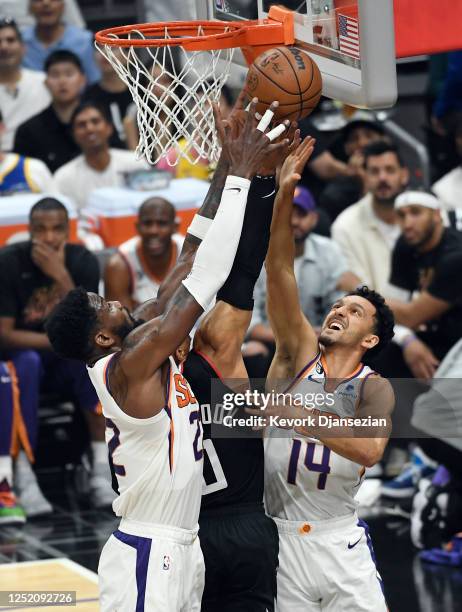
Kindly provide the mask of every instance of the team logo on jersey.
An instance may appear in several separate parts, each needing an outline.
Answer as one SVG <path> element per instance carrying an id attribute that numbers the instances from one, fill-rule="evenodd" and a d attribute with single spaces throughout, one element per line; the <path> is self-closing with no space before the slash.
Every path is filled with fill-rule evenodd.
<path id="1" fill-rule="evenodd" d="M 164 555 L 163 562 L 163 570 L 169 570 L 170 568 L 171 560 L 169 556 L 168 555 Z"/>

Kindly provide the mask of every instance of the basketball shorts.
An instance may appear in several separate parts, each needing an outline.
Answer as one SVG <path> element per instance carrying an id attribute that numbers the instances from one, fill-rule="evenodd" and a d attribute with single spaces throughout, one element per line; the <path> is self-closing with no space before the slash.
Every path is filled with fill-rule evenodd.
<path id="1" fill-rule="evenodd" d="M 265 515 L 262 506 L 255 505 L 250 508 L 242 505 L 202 513 L 199 521 L 201 546 L 204 556 L 206 570 L 205 575 L 205 587 L 202 602 L 202 612 L 274 612 L 274 604 L 276 593 L 276 576 L 278 561 L 278 534 L 274 521 Z"/>
<path id="2" fill-rule="evenodd" d="M 134 522 L 125 519 L 121 521 L 119 528 L 109 538 L 102 551 L 98 568 L 101 612 L 199 612 L 204 583 L 204 565 L 197 530 L 190 531 L 172 527 Z"/>
<path id="3" fill-rule="evenodd" d="M 341 611 L 368 612 L 386 612 L 387 608 L 383 592 L 381 578 L 376 569 L 375 558 L 367 524 L 354 515 L 344 518 L 310 522 L 300 522 L 275 519 L 279 533 L 279 561 L 276 612 L 337 612 Z"/>

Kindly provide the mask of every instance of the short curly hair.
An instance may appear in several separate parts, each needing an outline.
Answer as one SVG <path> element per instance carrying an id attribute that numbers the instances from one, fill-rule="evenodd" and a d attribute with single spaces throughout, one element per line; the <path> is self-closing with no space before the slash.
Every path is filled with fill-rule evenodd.
<path id="1" fill-rule="evenodd" d="M 369 301 L 376 308 L 374 333 L 379 337 L 379 343 L 373 348 L 368 350 L 368 355 L 372 357 L 376 355 L 384 349 L 391 341 L 394 335 L 394 329 L 395 321 L 393 313 L 386 303 L 382 295 L 364 285 L 347 294 L 349 296 L 359 296 Z"/>
<path id="2" fill-rule="evenodd" d="M 55 353 L 61 357 L 84 361 L 90 358 L 95 348 L 91 340 L 91 336 L 96 331 L 98 324 L 97 312 L 90 304 L 86 290 L 80 287 L 70 291 L 62 301 L 57 304 L 45 322 L 45 330 Z"/>

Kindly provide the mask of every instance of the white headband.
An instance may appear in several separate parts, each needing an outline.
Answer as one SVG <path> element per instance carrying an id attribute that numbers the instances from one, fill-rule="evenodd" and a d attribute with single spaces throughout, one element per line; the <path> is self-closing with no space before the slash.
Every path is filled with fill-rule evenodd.
<path id="1" fill-rule="evenodd" d="M 414 205 L 421 206 L 435 210 L 441 210 L 441 205 L 438 199 L 434 196 L 430 194 L 425 192 L 415 191 L 406 191 L 398 196 L 395 201 L 395 206 L 394 206 L 396 210 L 406 206 Z"/>

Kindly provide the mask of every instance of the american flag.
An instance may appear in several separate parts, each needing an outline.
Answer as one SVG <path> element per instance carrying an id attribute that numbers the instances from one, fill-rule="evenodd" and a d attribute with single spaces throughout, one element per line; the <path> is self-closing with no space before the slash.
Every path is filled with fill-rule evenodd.
<path id="1" fill-rule="evenodd" d="M 340 14 L 338 15 L 339 35 L 339 49 L 345 54 L 355 58 L 360 59 L 360 49 L 359 26 L 358 19 Z"/>

